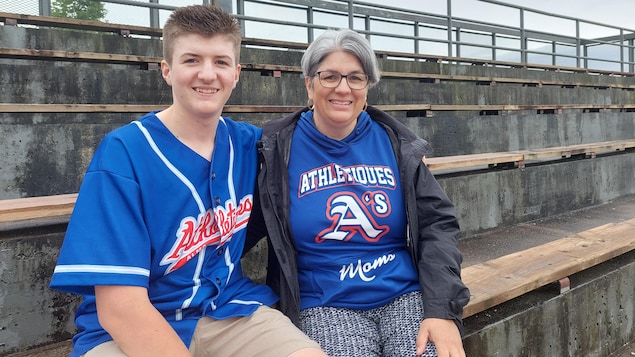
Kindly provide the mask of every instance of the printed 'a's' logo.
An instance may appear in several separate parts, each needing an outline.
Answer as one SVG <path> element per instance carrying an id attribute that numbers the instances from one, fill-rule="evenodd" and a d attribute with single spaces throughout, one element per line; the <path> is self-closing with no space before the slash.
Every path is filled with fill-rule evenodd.
<path id="1" fill-rule="evenodd" d="M 327 203 L 327 210 L 326 212 L 327 218 L 333 222 L 330 227 L 320 232 L 315 238 L 316 243 L 321 243 L 327 240 L 331 240 L 348 241 L 357 233 L 361 235 L 364 239 L 370 242 L 376 242 L 383 236 L 389 232 L 390 228 L 386 225 L 379 225 L 375 220 L 373 215 L 382 217 L 390 214 L 390 203 L 387 196 L 381 191 L 365 192 L 360 200 L 353 192 L 339 192 L 330 197 Z"/>

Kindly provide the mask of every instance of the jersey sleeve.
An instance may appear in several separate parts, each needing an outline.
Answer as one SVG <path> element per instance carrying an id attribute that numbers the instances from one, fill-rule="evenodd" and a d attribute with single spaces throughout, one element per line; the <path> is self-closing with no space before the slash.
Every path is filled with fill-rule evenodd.
<path id="1" fill-rule="evenodd" d="M 93 293 L 94 285 L 117 285 L 148 286 L 150 267 L 150 242 L 143 217 L 139 186 L 135 179 L 134 167 L 122 140 L 107 136 L 99 147 L 85 175 L 67 230 L 51 283 L 51 287 L 59 290 L 80 294 Z"/>

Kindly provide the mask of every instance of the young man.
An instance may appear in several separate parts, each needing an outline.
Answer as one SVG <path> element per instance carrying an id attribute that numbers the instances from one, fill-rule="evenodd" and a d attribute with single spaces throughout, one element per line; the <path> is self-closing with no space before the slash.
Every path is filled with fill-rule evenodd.
<path id="1" fill-rule="evenodd" d="M 260 128 L 221 117 L 222 110 L 238 80 L 241 68 L 238 63 L 241 37 L 238 23 L 231 15 L 216 7 L 193 5 L 175 10 L 165 24 L 163 32 L 164 58 L 161 65 L 163 77 L 172 88 L 173 104 L 163 111 L 149 113 L 134 122 L 108 134 L 98 148 L 85 175 L 51 283 L 52 288 L 83 295 L 83 301 L 76 314 L 77 333 L 71 357 L 124 356 L 325 356 L 317 344 L 306 337 L 281 313 L 271 307 L 278 299 L 267 287 L 255 284 L 242 274 L 240 259 L 243 250 L 246 227 L 252 209 L 257 163 L 255 144 L 261 133 Z"/>

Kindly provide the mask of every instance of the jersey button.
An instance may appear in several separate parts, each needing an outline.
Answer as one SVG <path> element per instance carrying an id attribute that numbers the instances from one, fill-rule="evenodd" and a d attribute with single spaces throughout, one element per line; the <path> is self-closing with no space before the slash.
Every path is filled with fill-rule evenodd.
<path id="1" fill-rule="evenodd" d="M 212 172 L 211 177 L 212 181 L 213 180 L 217 177 L 216 176 L 215 172 Z"/>
<path id="2" fill-rule="evenodd" d="M 217 277 L 216 279 L 216 283 L 219 285 L 221 285 L 221 279 Z"/>
<path id="3" fill-rule="evenodd" d="M 219 248 L 218 250 L 217 248 L 217 254 L 220 256 L 223 254 L 224 250 L 223 248 Z"/>
<path id="4" fill-rule="evenodd" d="M 220 205 L 221 203 L 221 199 L 219 197 L 215 197 L 215 201 L 216 205 Z"/>

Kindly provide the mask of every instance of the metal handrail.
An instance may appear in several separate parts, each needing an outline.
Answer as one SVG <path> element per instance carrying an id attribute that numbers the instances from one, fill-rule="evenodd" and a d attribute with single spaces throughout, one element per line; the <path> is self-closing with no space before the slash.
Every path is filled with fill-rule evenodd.
<path id="1" fill-rule="evenodd" d="M 319 11 L 327 11 L 345 16 L 352 13 L 354 18 L 364 18 L 364 28 L 352 28 L 366 35 L 372 42 L 373 38 L 382 37 L 411 40 L 413 44 L 412 53 L 422 53 L 418 46 L 421 41 L 447 44 L 447 52 L 440 54 L 448 56 L 461 56 L 461 50 L 465 48 L 480 48 L 484 50 L 478 58 L 496 60 L 497 50 L 520 54 L 520 63 L 531 63 L 530 55 L 550 56 L 552 65 L 563 59 L 574 59 L 576 67 L 603 69 L 617 69 L 610 64 L 616 64 L 620 72 L 633 72 L 635 67 L 633 40 L 635 31 L 591 21 L 557 15 L 561 18 L 576 21 L 576 36 L 567 36 L 527 29 L 522 26 L 524 17 L 529 13 L 552 16 L 556 14 L 498 2 L 493 0 L 479 0 L 479 1 L 505 7 L 518 9 L 521 20 L 521 27 L 516 27 L 462 18 L 452 17 L 451 14 L 441 15 L 358 1 L 344 0 L 329 3 L 307 0 L 239 0 L 239 9 L 245 9 L 244 3 L 273 4 L 279 7 L 283 4 L 297 8 L 305 5 L 307 14 Z M 618 30 L 620 35 L 588 40 L 579 36 L 580 23 L 590 24 Z M 371 30 L 369 25 L 373 20 L 397 24 L 411 24 L 413 28 L 412 34 L 397 34 Z M 590 47 L 609 46 L 619 49 L 620 54 L 619 58 L 611 59 L 589 56 L 588 51 Z M 444 27 L 447 34 L 447 39 L 425 37 L 418 35 L 418 27 L 432 26 Z M 315 30 L 326 27 L 310 23 L 304 24 L 295 22 L 275 21 L 278 23 L 296 27 L 305 27 L 309 33 L 306 38 L 308 43 L 315 35 Z M 479 34 L 492 37 L 492 43 L 481 43 L 462 40 L 461 35 Z M 497 46 L 495 42 L 497 38 L 518 41 L 518 48 L 506 46 Z M 257 21 L 265 23 L 275 23 L 270 19 L 260 19 L 247 16 L 242 12 L 236 15 L 243 21 Z M 550 44 L 550 50 L 529 49 L 529 42 Z M 575 49 L 574 54 L 564 53 L 558 46 Z M 447 8 L 451 9 L 451 0 L 447 0 Z M 324 9 L 316 9 L 316 2 Z M 382 50 L 381 46 L 374 45 L 375 49 Z M 307 19 L 315 17 L 307 15 Z M 624 58 L 625 51 L 628 58 Z"/>
<path id="2" fill-rule="evenodd" d="M 635 30 L 615 26 L 500 2 L 495 0 L 477 0 L 497 7 L 518 10 L 518 27 L 452 16 L 452 0 L 447 0 L 445 14 L 438 14 L 355 0 L 235 0 L 236 8 L 232 8 L 232 0 L 199 0 L 204 4 L 214 4 L 228 9 L 242 22 L 243 36 L 274 40 L 289 41 L 289 33 L 297 37 L 300 31 L 282 31 L 278 34 L 264 36 L 258 31 L 251 31 L 252 26 L 258 28 L 262 23 L 289 29 L 303 29 L 304 36 L 300 42 L 310 43 L 321 31 L 332 26 L 349 27 L 365 35 L 371 42 L 376 50 L 388 50 L 386 43 L 406 43 L 406 48 L 398 51 L 452 57 L 462 57 L 466 51 L 475 50 L 469 57 L 495 61 L 505 54 L 515 56 L 516 60 L 504 60 L 524 64 L 541 64 L 560 65 L 566 61 L 575 62 L 566 66 L 593 69 L 600 69 L 623 72 L 635 72 Z M 548 16 L 575 22 L 575 35 L 561 35 L 526 28 L 525 21 L 528 15 Z M 148 8 L 149 12 L 148 20 L 153 27 L 161 26 L 156 20 L 162 12 L 174 10 L 177 6 L 167 5 L 173 0 L 94 0 L 100 2 Z M 260 14 L 249 13 L 249 6 L 288 10 L 305 14 L 291 21 L 275 16 L 264 17 Z M 617 34 L 595 38 L 583 38 L 580 34 L 580 25 L 591 25 L 617 32 Z M 590 55 L 590 51 L 609 50 L 620 55 L 614 57 Z M 315 22 L 319 16 L 338 19 L 338 25 Z M 436 37 L 421 33 L 434 30 L 440 35 Z M 390 31 L 390 26 L 398 27 L 400 31 Z M 50 5 L 51 0 L 39 0 Z"/>

